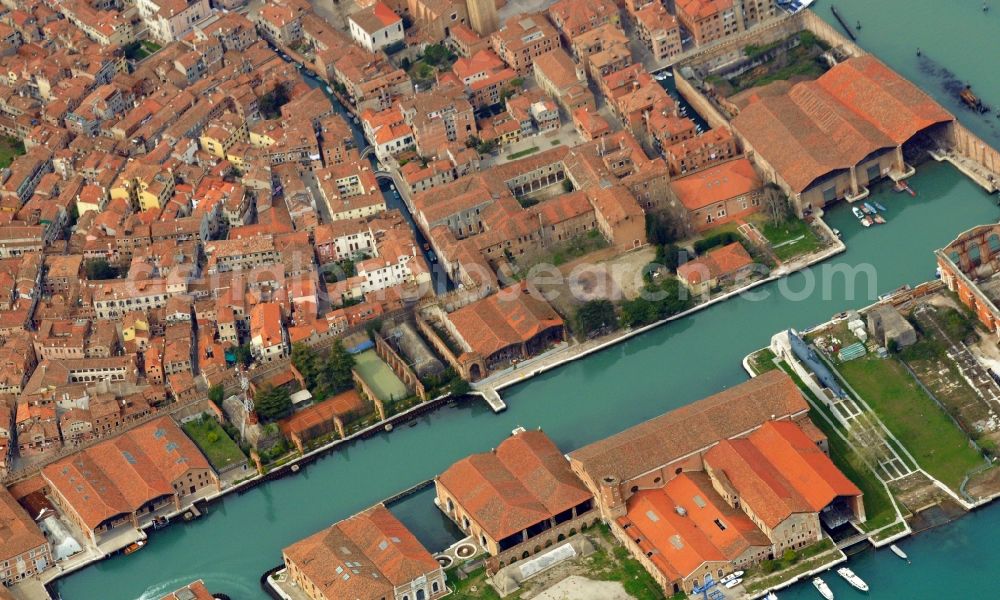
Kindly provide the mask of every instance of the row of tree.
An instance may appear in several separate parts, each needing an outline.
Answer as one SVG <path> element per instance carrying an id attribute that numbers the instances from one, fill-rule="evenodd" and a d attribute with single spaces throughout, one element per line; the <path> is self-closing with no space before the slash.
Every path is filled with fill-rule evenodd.
<path id="1" fill-rule="evenodd" d="M 305 380 L 309 391 L 317 401 L 327 398 L 352 387 L 353 383 L 352 370 L 355 364 L 355 359 L 344 347 L 338 339 L 325 355 L 321 354 L 313 348 L 301 343 L 293 344 L 291 358 L 293 364 Z"/>

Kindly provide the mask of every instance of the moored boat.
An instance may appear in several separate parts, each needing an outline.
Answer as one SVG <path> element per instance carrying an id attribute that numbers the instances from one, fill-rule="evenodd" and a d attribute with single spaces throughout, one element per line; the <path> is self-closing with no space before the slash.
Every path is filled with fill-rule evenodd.
<path id="1" fill-rule="evenodd" d="M 859 219 L 864 219 L 864 215 L 863 211 L 859 208 L 855 206 L 851 208 L 851 209 L 854 215 Z"/>
<path id="2" fill-rule="evenodd" d="M 864 592 L 869 592 L 869 586 L 848 567 L 842 567 L 837 570 L 837 573 L 853 587 Z"/>
<path id="3" fill-rule="evenodd" d="M 765 598 L 765 600 L 778 600 L 778 596 L 773 592 L 769 592 Z"/>
<path id="4" fill-rule="evenodd" d="M 141 549 L 145 546 L 146 542 L 145 540 L 139 540 L 128 545 L 122 550 L 125 555 L 129 555 Z"/>
<path id="5" fill-rule="evenodd" d="M 865 227 L 870 227 L 874 224 L 871 218 L 867 216 L 866 216 L 861 219 L 861 224 Z"/>
<path id="6" fill-rule="evenodd" d="M 727 589 L 731 589 L 734 588 L 742 583 L 742 579 L 740 578 L 736 578 L 729 581 L 724 584 Z"/>
<path id="7" fill-rule="evenodd" d="M 895 555 L 902 559 L 907 561 L 909 563 L 908 555 L 904 551 L 894 544 L 890 544 L 890 549 Z"/>
<path id="8" fill-rule="evenodd" d="M 874 214 L 871 218 L 875 223 L 880 224 L 884 224 L 887 222 L 886 221 L 882 216 L 878 214 Z"/>
<path id="9" fill-rule="evenodd" d="M 878 212 L 875 207 L 871 204 L 867 202 L 866 201 L 863 205 L 866 210 L 869 214 L 875 214 Z"/>
<path id="10" fill-rule="evenodd" d="M 877 202 L 873 202 L 873 205 L 881 212 L 887 212 L 887 211 L 886 207 L 881 204 Z"/>
<path id="11" fill-rule="evenodd" d="M 812 581 L 813 585 L 822 596 L 827 600 L 834 600 L 834 594 L 826 583 L 823 579 L 819 577 L 815 577 Z"/>
<path id="12" fill-rule="evenodd" d="M 719 581 L 719 583 L 725 584 L 732 580 L 741 578 L 744 574 L 744 571 L 740 570 L 737 570 L 723 577 Z"/>

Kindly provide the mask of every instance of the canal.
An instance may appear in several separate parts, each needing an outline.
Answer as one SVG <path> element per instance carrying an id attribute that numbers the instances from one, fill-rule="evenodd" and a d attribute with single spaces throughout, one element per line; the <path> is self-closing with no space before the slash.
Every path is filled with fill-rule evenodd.
<path id="1" fill-rule="evenodd" d="M 827 215 L 831 226 L 841 230 L 849 250 L 828 263 L 759 289 L 758 297 L 733 299 L 505 391 L 509 410 L 496 416 L 479 402 L 447 408 L 422 418 L 419 425 L 351 445 L 306 468 L 296 476 L 268 484 L 213 505 L 210 514 L 196 522 L 153 533 L 148 547 L 133 555 L 105 561 L 60 581 L 56 587 L 65 600 L 147 600 L 196 578 L 205 579 L 210 588 L 240 600 L 266 599 L 257 582 L 262 572 L 280 562 L 281 548 L 404 488 L 433 476 L 464 455 L 489 449 L 517 426 L 542 427 L 567 451 L 745 380 L 739 361 L 746 353 L 767 343 L 770 335 L 785 326 L 809 327 L 846 308 L 867 305 L 883 292 L 934 277 L 933 251 L 970 226 L 998 220 L 997 202 L 945 165 L 925 165 L 911 183 L 920 194 L 914 199 L 884 191 L 874 198 L 888 207 L 889 224 L 865 231 L 842 205 Z M 941 71 L 920 66 L 914 47 L 970 82 L 985 101 L 1000 103 L 1000 79 L 992 78 L 990 62 L 978 58 L 1000 53 L 1000 9 L 983 15 L 979 0 L 949 2 L 947 12 L 936 0 L 849 0 L 836 3 L 848 21 L 862 20 L 859 42 L 936 96 L 990 143 L 1000 144 L 996 121 L 963 111 L 947 93 Z M 990 573 L 1000 568 L 992 543 L 1000 534 L 1000 507 L 992 506 L 903 543 L 914 564 L 909 567 L 887 552 L 868 552 L 852 559 L 852 568 L 872 585 L 874 598 L 950 598 L 982 593 Z M 450 542 L 454 533 L 430 502 L 431 494 L 423 491 L 393 508 L 432 550 Z M 830 271 L 837 265 L 875 272 L 871 286 L 863 273 L 849 279 L 857 284 L 849 295 L 848 277 Z M 807 584 L 780 594 L 782 599 L 819 597 Z M 840 598 L 852 593 L 832 577 L 826 578 Z M 819 0 L 815 10 L 829 19 L 829 4 Z"/>

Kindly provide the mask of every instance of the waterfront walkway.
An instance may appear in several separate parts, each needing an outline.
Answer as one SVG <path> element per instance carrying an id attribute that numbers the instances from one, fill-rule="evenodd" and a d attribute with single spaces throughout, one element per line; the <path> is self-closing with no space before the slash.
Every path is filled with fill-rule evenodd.
<path id="1" fill-rule="evenodd" d="M 959 155 L 953 151 L 937 150 L 929 153 L 937 162 L 948 162 L 987 191 L 989 193 L 997 192 L 997 180 L 995 176 L 978 163 L 965 157 Z"/>

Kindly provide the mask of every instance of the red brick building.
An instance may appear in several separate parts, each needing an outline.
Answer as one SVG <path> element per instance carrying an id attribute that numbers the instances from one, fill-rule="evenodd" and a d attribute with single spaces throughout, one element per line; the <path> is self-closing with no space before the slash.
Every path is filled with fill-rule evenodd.
<path id="1" fill-rule="evenodd" d="M 492 556 L 486 563 L 490 572 L 527 558 L 571 536 L 597 521 L 592 495 L 571 470 L 561 451 L 544 432 L 519 430 L 490 452 L 471 455 L 457 462 L 435 479 L 438 507 Z"/>
<path id="2" fill-rule="evenodd" d="M 945 248 L 936 251 L 937 264 L 942 280 L 977 317 L 982 324 L 991 332 L 997 332 L 1000 321 L 1000 310 L 997 306 L 997 300 L 1000 295 L 1000 281 L 995 275 L 1000 264 L 1000 225 L 993 224 L 975 227 L 961 234 Z"/>
<path id="3" fill-rule="evenodd" d="M 747 216 L 760 210 L 763 200 L 763 183 L 748 159 L 738 158 L 696 172 L 687 176 L 671 180 L 669 185 L 671 193 L 686 210 L 688 224 L 692 230 L 699 233 L 707 230 Z"/>

